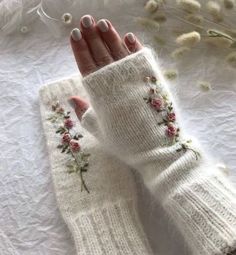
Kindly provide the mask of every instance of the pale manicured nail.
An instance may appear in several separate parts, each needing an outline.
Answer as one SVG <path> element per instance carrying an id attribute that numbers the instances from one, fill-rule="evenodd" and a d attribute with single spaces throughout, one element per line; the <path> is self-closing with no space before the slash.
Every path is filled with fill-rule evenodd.
<path id="1" fill-rule="evenodd" d="M 134 42 L 135 44 L 136 39 L 133 33 L 128 33 L 126 36 L 128 41 L 133 44 Z"/>
<path id="2" fill-rule="evenodd" d="M 69 100 L 68 98 L 68 102 L 70 106 L 74 109 L 76 108 L 76 105 L 74 100 L 70 98 Z"/>
<path id="3" fill-rule="evenodd" d="M 82 18 L 82 23 L 85 28 L 89 28 L 93 23 L 92 17 L 89 15 L 87 15 Z"/>
<path id="4" fill-rule="evenodd" d="M 75 28 L 71 31 L 71 35 L 74 41 L 79 41 L 82 37 L 82 35 L 79 29 L 77 28 Z"/>
<path id="5" fill-rule="evenodd" d="M 109 30 L 109 26 L 107 22 L 105 22 L 107 21 L 103 19 L 99 21 L 98 21 L 97 25 L 100 31 L 103 32 L 107 32 Z"/>

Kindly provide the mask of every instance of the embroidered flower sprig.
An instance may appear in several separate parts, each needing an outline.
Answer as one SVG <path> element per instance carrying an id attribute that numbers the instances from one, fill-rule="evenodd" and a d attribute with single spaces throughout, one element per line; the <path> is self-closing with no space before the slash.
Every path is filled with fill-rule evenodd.
<path id="1" fill-rule="evenodd" d="M 73 128 L 75 124 L 70 116 L 70 112 L 66 112 L 60 105 L 58 101 L 52 105 L 52 109 L 53 113 L 48 119 L 51 123 L 59 124 L 55 132 L 61 135 L 61 139 L 60 144 L 56 147 L 61 150 L 61 153 L 65 153 L 71 156 L 66 165 L 68 169 L 68 173 L 78 173 L 80 177 L 81 181 L 81 192 L 84 188 L 89 194 L 88 188 L 85 182 L 83 174 L 88 171 L 89 164 L 88 159 L 90 155 L 81 151 L 81 148 L 79 143 L 79 139 L 83 137 L 82 135 L 74 131 Z"/>
<path id="2" fill-rule="evenodd" d="M 168 96 L 164 91 L 161 84 L 157 79 L 157 78 L 153 76 L 151 77 L 145 77 L 143 82 L 147 83 L 148 87 L 148 94 L 144 99 L 146 102 L 148 104 L 157 112 L 161 114 L 162 118 L 162 121 L 157 124 L 160 125 L 166 125 L 165 134 L 171 140 L 173 144 L 178 143 L 179 143 L 179 146 L 176 151 L 178 152 L 183 151 L 192 150 L 195 154 L 197 160 L 200 156 L 200 153 L 196 151 L 190 146 L 191 140 L 189 140 L 185 142 L 181 142 L 179 132 L 180 134 L 180 129 L 176 121 L 176 115 L 174 111 L 173 104 L 170 100 Z"/>

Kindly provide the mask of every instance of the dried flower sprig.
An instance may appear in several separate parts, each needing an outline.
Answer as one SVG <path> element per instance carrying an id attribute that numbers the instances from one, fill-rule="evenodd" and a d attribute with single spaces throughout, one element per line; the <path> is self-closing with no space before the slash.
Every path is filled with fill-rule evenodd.
<path id="1" fill-rule="evenodd" d="M 82 135 L 77 133 L 78 132 L 73 131 L 74 123 L 70 116 L 70 111 L 66 112 L 60 105 L 58 101 L 52 105 L 52 109 L 53 113 L 48 119 L 51 123 L 58 124 L 57 128 L 55 133 L 61 135 L 61 140 L 57 148 L 61 150 L 61 153 L 65 153 L 71 156 L 66 165 L 68 169 L 68 173 L 78 173 L 80 177 L 81 181 L 81 192 L 84 188 L 89 194 L 89 190 L 85 182 L 83 174 L 88 171 L 89 162 L 88 161 L 90 154 L 83 152 L 79 143 L 79 139 L 83 137 Z"/>

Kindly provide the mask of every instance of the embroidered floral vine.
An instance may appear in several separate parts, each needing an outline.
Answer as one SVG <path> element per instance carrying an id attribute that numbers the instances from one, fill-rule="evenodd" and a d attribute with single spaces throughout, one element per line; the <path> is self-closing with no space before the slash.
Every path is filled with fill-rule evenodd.
<path id="1" fill-rule="evenodd" d="M 164 91 L 161 84 L 156 77 L 152 76 L 153 77 L 145 77 L 143 82 L 147 83 L 149 89 L 148 94 L 144 99 L 146 102 L 148 104 L 156 111 L 162 115 L 162 121 L 157 124 L 160 125 L 166 125 L 165 134 L 172 142 L 172 144 L 174 144 L 178 143 L 179 145 L 177 149 L 176 150 L 177 152 L 190 150 L 193 151 L 197 160 L 200 156 L 200 153 L 194 150 L 191 146 L 191 140 L 190 140 L 183 142 L 180 139 L 180 129 L 176 121 L 176 115 L 174 111 L 173 104 L 170 100 L 168 96 Z"/>
<path id="2" fill-rule="evenodd" d="M 88 159 L 90 155 L 81 151 L 80 142 L 79 144 L 79 139 L 83 137 L 82 135 L 75 132 L 73 128 L 75 124 L 70 116 L 70 112 L 66 112 L 60 105 L 58 101 L 52 105 L 52 109 L 53 113 L 48 119 L 51 123 L 56 124 L 56 130 L 55 132 L 61 136 L 61 140 L 57 148 L 61 150 L 61 153 L 66 153 L 70 157 L 66 165 L 68 169 L 68 173 L 75 173 L 79 174 L 81 181 L 81 192 L 84 188 L 89 194 L 88 188 L 85 182 L 83 174 L 88 171 L 89 164 Z"/>

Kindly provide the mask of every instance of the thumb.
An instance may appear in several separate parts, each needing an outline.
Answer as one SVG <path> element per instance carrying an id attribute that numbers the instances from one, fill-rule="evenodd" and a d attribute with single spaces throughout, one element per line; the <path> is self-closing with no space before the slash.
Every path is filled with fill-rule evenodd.
<path id="1" fill-rule="evenodd" d="M 74 97 L 70 97 L 68 101 L 75 111 L 76 114 L 81 123 L 81 126 L 87 130 L 89 132 L 96 137 L 99 135 L 99 128 L 96 115 L 92 108 L 90 107 L 88 102 L 77 96 L 72 96 Z"/>

